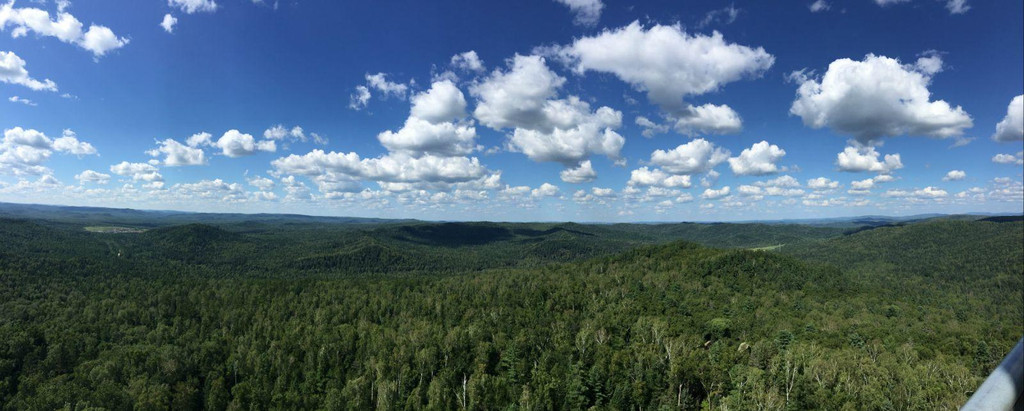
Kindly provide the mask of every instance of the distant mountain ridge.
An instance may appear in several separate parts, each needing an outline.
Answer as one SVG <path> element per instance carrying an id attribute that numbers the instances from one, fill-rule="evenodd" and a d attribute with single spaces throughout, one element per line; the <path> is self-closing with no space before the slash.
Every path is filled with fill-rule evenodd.
<path id="1" fill-rule="evenodd" d="M 283 213 L 226 213 L 192 212 L 169 210 L 143 210 L 127 208 L 109 208 L 103 207 L 8 203 L 0 202 L 0 217 L 13 218 L 43 219 L 69 223 L 132 224 L 144 227 L 152 227 L 193 223 L 216 224 L 261 223 L 300 223 L 363 224 L 406 223 L 422 221 L 416 219 L 331 216 L 318 216 Z M 936 213 L 901 216 L 868 215 L 858 216 L 803 219 L 755 220 L 728 221 L 731 224 L 790 224 L 839 227 L 870 226 L 879 226 L 903 222 L 921 221 L 939 218 L 977 219 L 984 217 L 1020 217 L 1016 214 L 990 213 L 979 212 L 962 214 L 940 214 Z M 648 221 L 627 224 L 657 225 L 681 223 L 683 221 Z M 579 225 L 621 224 L 623 223 L 573 222 Z M 459 222 L 474 223 L 469 221 L 447 221 L 439 220 L 435 223 Z M 693 224 L 714 224 L 717 222 L 693 222 Z"/>

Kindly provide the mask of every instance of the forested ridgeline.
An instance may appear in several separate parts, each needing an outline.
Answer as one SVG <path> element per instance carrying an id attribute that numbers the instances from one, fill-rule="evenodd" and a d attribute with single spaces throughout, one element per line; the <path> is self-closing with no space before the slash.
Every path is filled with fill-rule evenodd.
<path id="1" fill-rule="evenodd" d="M 314 275 L 390 274 L 415 272 L 432 275 L 496 268 L 535 267 L 557 262 L 571 262 L 618 253 L 638 246 L 686 239 L 717 247 L 760 247 L 835 237 L 844 234 L 844 229 L 795 225 L 741 224 L 627 224 L 607 225 L 564 223 L 367 223 L 352 224 L 332 223 L 245 221 L 220 224 L 189 224 L 152 227 L 137 225 L 98 228 L 118 228 L 143 232 L 89 232 L 96 227 L 70 221 L 66 218 L 56 220 L 0 219 L 0 238 L 9 238 L 10 245 L 0 251 L 10 265 L 17 260 L 34 265 L 49 263 L 66 266 L 68 261 L 88 257 L 108 265 L 169 264 L 217 266 L 219 276 L 303 277 Z M 94 220 L 110 223 L 103 215 L 93 215 Z M 137 222 L 120 216 L 116 221 Z M 95 221 L 86 224 L 103 224 Z"/>
<path id="2" fill-rule="evenodd" d="M 350 241 L 340 230 L 250 232 L 200 225 L 156 229 L 139 234 L 102 234 L 32 221 L 2 220 L 0 230 L 5 246 L 0 251 L 0 403 L 6 409 L 106 408 L 111 409 L 674 409 L 717 408 L 740 409 L 952 409 L 960 406 L 1018 338 L 1022 327 L 1022 223 L 944 221 L 862 231 L 852 235 L 783 246 L 784 253 L 712 249 L 685 241 L 661 245 L 626 245 L 605 232 L 603 238 L 629 250 L 579 261 L 585 254 L 536 259 L 523 265 L 480 264 L 503 250 L 518 257 L 532 252 L 528 245 L 561 239 L 576 246 L 600 244 L 586 226 L 536 227 L 529 232 L 501 231 L 487 225 L 456 244 L 426 241 L 464 226 L 381 227 L 369 237 L 357 229 L 351 237 L 419 264 L 414 271 L 384 276 L 294 265 L 310 256 L 330 255 L 332 241 Z"/>

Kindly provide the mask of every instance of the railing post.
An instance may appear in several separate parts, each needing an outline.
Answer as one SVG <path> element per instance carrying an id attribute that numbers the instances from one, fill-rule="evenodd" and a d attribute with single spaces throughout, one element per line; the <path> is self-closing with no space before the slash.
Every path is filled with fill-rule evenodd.
<path id="1" fill-rule="evenodd" d="M 1024 402 L 1021 397 L 1024 386 L 1024 338 L 1023 336 L 1002 362 L 989 376 L 961 409 L 961 411 L 990 410 L 1012 410 L 1024 408 Z"/>

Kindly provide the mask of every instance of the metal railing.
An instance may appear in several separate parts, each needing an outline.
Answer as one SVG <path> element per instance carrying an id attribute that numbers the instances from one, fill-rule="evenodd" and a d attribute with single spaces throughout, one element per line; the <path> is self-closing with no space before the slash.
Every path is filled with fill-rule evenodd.
<path id="1" fill-rule="evenodd" d="M 962 411 L 989 410 L 1024 410 L 1024 399 L 1021 398 L 1024 391 L 1024 338 L 1022 338 L 1000 364 L 982 384 L 961 409 Z"/>

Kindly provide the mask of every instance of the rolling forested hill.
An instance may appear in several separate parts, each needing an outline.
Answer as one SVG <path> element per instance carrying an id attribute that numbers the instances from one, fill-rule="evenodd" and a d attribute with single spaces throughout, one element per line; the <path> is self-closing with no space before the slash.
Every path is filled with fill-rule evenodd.
<path id="1" fill-rule="evenodd" d="M 601 225 L 388 222 L 311 224 L 289 221 L 133 225 L 117 219 L 103 224 L 147 229 L 140 233 L 95 229 L 95 221 L 0 219 L 0 405 L 4 409 L 263 409 L 719 409 L 953 409 L 959 407 L 1019 337 L 1024 325 L 1024 224 L 1020 221 L 931 220 L 866 229 L 764 224 Z M 767 252 L 747 248 L 781 246 Z"/>

